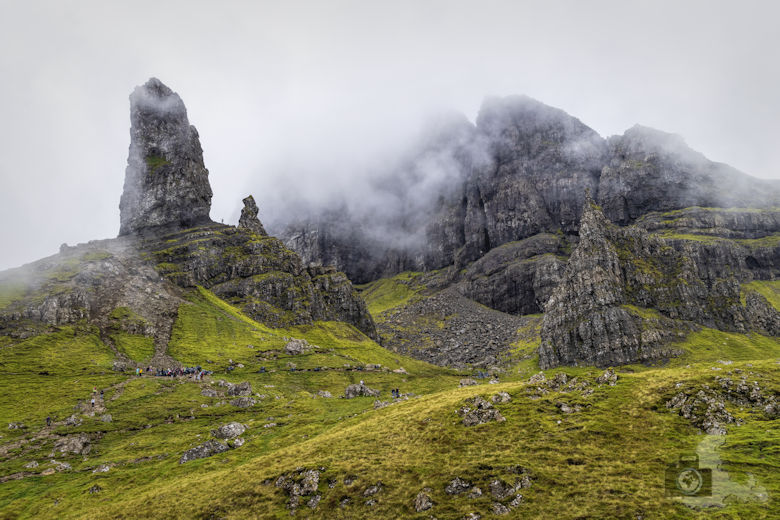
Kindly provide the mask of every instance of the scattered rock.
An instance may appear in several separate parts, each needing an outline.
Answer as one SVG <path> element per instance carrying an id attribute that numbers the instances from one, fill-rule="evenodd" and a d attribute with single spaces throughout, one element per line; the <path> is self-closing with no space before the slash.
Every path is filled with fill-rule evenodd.
<path id="1" fill-rule="evenodd" d="M 211 388 L 203 388 L 201 392 L 201 395 L 207 397 L 213 398 L 218 397 L 218 394 L 216 390 Z"/>
<path id="2" fill-rule="evenodd" d="M 292 339 L 285 345 L 284 350 L 286 354 L 291 355 L 300 355 L 304 353 L 311 348 L 307 341 L 302 339 Z"/>
<path id="3" fill-rule="evenodd" d="M 307 506 L 312 509 L 316 509 L 321 499 L 321 495 L 313 495 L 315 496 L 311 497 L 307 503 Z"/>
<path id="4" fill-rule="evenodd" d="M 246 441 L 242 438 L 237 438 L 228 442 L 229 447 L 235 449 L 241 447 L 245 442 Z"/>
<path id="5" fill-rule="evenodd" d="M 222 439 L 233 439 L 241 435 L 245 432 L 246 428 L 243 424 L 236 422 L 230 422 L 219 427 L 211 432 L 215 437 Z"/>
<path id="6" fill-rule="evenodd" d="M 32 461 L 24 465 L 24 468 L 29 469 L 37 468 L 39 465 L 40 464 L 36 461 Z"/>
<path id="7" fill-rule="evenodd" d="M 241 397 L 228 402 L 233 406 L 243 408 L 253 407 L 256 403 L 255 399 L 248 397 Z"/>
<path id="8" fill-rule="evenodd" d="M 515 497 L 508 505 L 512 508 L 516 508 L 521 504 L 523 499 L 523 495 L 518 493 Z"/>
<path id="9" fill-rule="evenodd" d="M 462 520 L 481 520 L 482 516 L 478 513 L 473 512 L 464 516 Z"/>
<path id="10" fill-rule="evenodd" d="M 537 384 L 542 383 L 546 381 L 546 378 L 544 373 L 540 371 L 539 373 L 535 374 L 529 378 L 529 383 L 533 384 Z"/>
<path id="11" fill-rule="evenodd" d="M 321 390 L 320 390 L 317 395 L 323 398 L 331 398 L 333 397 L 331 393 L 329 391 Z"/>
<path id="12" fill-rule="evenodd" d="M 54 464 L 54 469 L 61 472 L 71 470 L 72 468 L 70 464 L 66 462 L 61 462 L 53 459 L 49 461 L 53 466 Z"/>
<path id="13" fill-rule="evenodd" d="M 102 491 L 102 489 L 98 484 L 94 485 L 87 491 L 91 494 L 95 494 L 98 493 Z"/>
<path id="14" fill-rule="evenodd" d="M 110 466 L 106 464 L 101 464 L 92 471 L 94 473 L 102 473 L 109 472 L 110 468 Z"/>
<path id="15" fill-rule="evenodd" d="M 51 475 L 55 473 L 55 469 L 53 468 L 48 468 L 46 469 L 40 473 L 42 476 L 46 476 Z"/>
<path id="16" fill-rule="evenodd" d="M 471 386 L 478 385 L 478 383 L 476 380 L 469 378 L 463 378 L 465 379 L 461 379 L 459 383 L 459 387 Z"/>
<path id="17" fill-rule="evenodd" d="M 492 510 L 493 514 L 498 515 L 504 515 L 509 513 L 510 509 L 506 506 L 498 502 L 494 502 L 492 505 Z"/>
<path id="18" fill-rule="evenodd" d="M 86 433 L 80 433 L 82 434 L 71 435 L 57 440 L 54 444 L 54 452 L 58 451 L 63 454 L 87 455 L 90 452 L 91 448 L 89 437 Z"/>
<path id="19" fill-rule="evenodd" d="M 556 405 L 561 412 L 565 414 L 571 414 L 569 413 L 579 412 L 582 408 L 578 405 L 573 406 L 561 401 L 557 401 Z"/>
<path id="20" fill-rule="evenodd" d="M 398 374 L 408 374 L 408 373 L 403 367 L 399 367 L 399 368 L 393 370 L 392 372 Z"/>
<path id="21" fill-rule="evenodd" d="M 720 435 L 727 433 L 724 425 L 734 423 L 736 419 L 725 409 L 725 404 L 714 395 L 708 395 L 702 389 L 692 395 L 688 395 L 684 392 L 679 393 L 666 403 L 667 408 L 677 410 L 679 415 L 689 420 L 693 425 L 709 434 Z"/>
<path id="22" fill-rule="evenodd" d="M 499 392 L 501 393 L 496 394 L 491 397 L 491 401 L 494 403 L 505 403 L 511 401 L 511 396 L 506 392 Z"/>
<path id="23" fill-rule="evenodd" d="M 428 494 L 432 491 L 428 488 L 425 488 L 416 495 L 414 502 L 414 507 L 416 512 L 420 512 L 425 511 L 431 509 L 434 505 L 434 503 Z"/>
<path id="24" fill-rule="evenodd" d="M 215 440 L 210 440 L 185 452 L 180 459 L 179 463 L 182 464 L 189 461 L 208 457 L 228 451 L 230 449 L 227 445 Z"/>
<path id="25" fill-rule="evenodd" d="M 490 492 L 494 499 L 499 500 L 504 500 L 522 488 L 522 484 L 521 481 L 517 481 L 513 486 L 500 479 L 494 479 L 490 484 Z"/>
<path id="26" fill-rule="evenodd" d="M 283 490 L 289 497 L 288 504 L 289 510 L 294 511 L 300 503 L 302 498 L 309 496 L 308 506 L 313 509 L 317 506 L 321 498 L 317 493 L 320 476 L 320 471 L 313 469 L 298 468 L 289 474 L 280 475 L 275 481 L 275 486 Z"/>
<path id="27" fill-rule="evenodd" d="M 252 395 L 252 390 L 250 382 L 241 382 L 243 383 L 229 385 L 227 392 L 227 396 L 248 396 Z"/>
<path id="28" fill-rule="evenodd" d="M 374 495 L 382 490 L 382 486 L 381 482 L 379 482 L 375 484 L 368 487 L 364 490 L 363 495 L 365 497 Z"/>
<path id="29" fill-rule="evenodd" d="M 467 498 L 477 498 L 482 496 L 483 494 L 481 488 L 474 486 L 471 490 L 467 496 L 469 497 Z"/>
<path id="30" fill-rule="evenodd" d="M 100 418 L 101 421 L 105 423 L 111 423 L 113 419 L 111 414 L 103 414 Z"/>
<path id="31" fill-rule="evenodd" d="M 349 399 L 361 396 L 374 397 L 378 397 L 381 391 L 372 389 L 362 383 L 359 384 L 352 384 L 347 387 L 345 391 L 345 398 Z"/>
<path id="32" fill-rule="evenodd" d="M 452 495 L 456 495 L 461 494 L 469 490 L 472 486 L 471 482 L 464 480 L 459 477 L 455 477 L 445 488 L 445 493 Z"/>
<path id="33" fill-rule="evenodd" d="M 8 429 L 11 430 L 23 429 L 27 429 L 27 426 L 23 423 L 17 422 L 13 422 L 8 424 Z"/>
<path id="34" fill-rule="evenodd" d="M 468 405 L 461 408 L 457 413 L 463 417 L 462 424 L 465 426 L 473 426 L 482 424 L 493 421 L 502 422 L 506 419 L 501 415 L 499 411 L 493 408 L 492 404 L 485 400 L 481 396 L 477 396 L 472 399 L 467 399 L 466 402 Z"/>
<path id="35" fill-rule="evenodd" d="M 371 507 L 375 505 L 376 505 L 377 501 L 373 498 L 371 498 L 365 501 L 365 505 Z"/>
<path id="36" fill-rule="evenodd" d="M 609 368 L 600 376 L 595 380 L 599 384 L 606 384 L 610 386 L 615 386 L 618 378 L 617 374 L 610 368 Z"/>
<path id="37" fill-rule="evenodd" d="M 267 423 L 262 426 L 265 428 L 272 428 L 277 426 L 277 424 L 272 422 L 271 423 Z"/>
<path id="38" fill-rule="evenodd" d="M 82 424 L 82 419 L 75 414 L 72 415 L 65 419 L 64 424 L 67 426 L 78 426 Z"/>

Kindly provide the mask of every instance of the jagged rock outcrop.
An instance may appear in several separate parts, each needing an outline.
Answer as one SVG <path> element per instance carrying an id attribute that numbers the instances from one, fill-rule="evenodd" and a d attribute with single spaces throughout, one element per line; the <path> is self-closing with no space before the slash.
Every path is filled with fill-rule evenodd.
<path id="1" fill-rule="evenodd" d="M 154 77 L 131 94 L 131 142 L 120 214 L 120 237 L 61 249 L 59 254 L 0 274 L 0 284 L 16 289 L 0 306 L 0 334 L 23 338 L 50 331 L 52 327 L 84 321 L 99 329 L 101 339 L 115 350 L 118 368 L 134 365 L 113 343 L 112 336 L 118 331 L 154 338 L 154 355 L 150 362 L 159 367 L 174 367 L 177 362 L 165 355 L 179 306 L 185 302 L 186 291 L 200 285 L 240 306 L 252 317 L 273 326 L 311 323 L 316 320 L 346 321 L 372 337 L 376 337 L 375 325 L 363 302 L 345 275 L 328 267 L 304 268 L 298 255 L 264 232 L 252 196 L 246 198 L 240 228 L 213 223 L 208 217 L 211 193 L 197 133 L 188 123 L 186 110 L 180 97 Z"/>
<path id="2" fill-rule="evenodd" d="M 187 227 L 210 222 L 209 216 L 212 193 L 208 178 L 208 171 L 204 166 L 201 147 L 197 130 L 189 124 L 186 108 L 178 95 L 156 78 L 152 78 L 143 85 L 137 87 L 130 96 L 131 112 L 131 139 L 123 193 L 120 202 L 120 235 L 143 232 L 166 226 Z"/>
<path id="3" fill-rule="evenodd" d="M 665 346 L 673 336 L 675 328 L 686 327 L 672 319 L 741 332 L 757 330 L 766 334 L 777 335 L 776 321 L 779 314 L 761 295 L 750 296 L 750 311 L 741 301 L 741 281 L 751 276 L 750 271 L 739 269 L 745 255 L 729 242 L 712 244 L 686 240 L 659 238 L 635 226 L 620 228 L 607 221 L 600 208 L 588 196 L 580 227 L 580 241 L 569 259 L 563 278 L 546 305 L 539 351 L 541 367 L 579 364 L 616 365 L 674 355 L 673 349 Z"/>
<path id="4" fill-rule="evenodd" d="M 244 207 L 242 208 L 241 215 L 239 220 L 238 227 L 247 229 L 259 235 L 268 235 L 258 217 L 259 210 L 252 195 L 250 195 L 242 200 Z"/>

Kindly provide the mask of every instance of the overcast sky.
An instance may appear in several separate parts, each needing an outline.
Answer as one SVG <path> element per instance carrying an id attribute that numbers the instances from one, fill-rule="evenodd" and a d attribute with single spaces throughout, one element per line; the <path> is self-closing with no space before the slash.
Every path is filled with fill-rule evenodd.
<path id="1" fill-rule="evenodd" d="M 770 1 L 484 1 L 224 1 L 68 1 L 2 0 L 0 12 L 0 270 L 55 253 L 60 245 L 116 236 L 119 225 L 119 206 L 129 141 L 129 95 L 133 88 L 155 75 L 181 95 L 200 134 L 213 191 L 212 219 L 235 224 L 244 195 L 254 193 L 264 220 L 281 192 L 318 193 L 349 185 L 349 180 L 410 139 L 426 114 L 451 107 L 473 120 L 485 95 L 526 94 L 571 113 L 604 136 L 621 133 L 635 122 L 680 134 L 695 150 L 758 177 L 780 178 L 776 154 L 780 147 L 780 2 Z"/>

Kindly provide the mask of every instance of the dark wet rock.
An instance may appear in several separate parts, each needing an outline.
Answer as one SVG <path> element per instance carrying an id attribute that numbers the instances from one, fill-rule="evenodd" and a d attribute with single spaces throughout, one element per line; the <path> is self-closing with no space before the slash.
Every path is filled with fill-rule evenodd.
<path id="1" fill-rule="evenodd" d="M 151 78 L 147 83 L 136 88 L 130 97 L 131 121 L 131 141 L 123 193 L 120 202 L 120 236 L 168 226 L 183 228 L 210 222 L 209 216 L 212 193 L 203 159 L 198 133 L 189 123 L 185 106 L 180 97 L 156 78 Z"/>
<path id="2" fill-rule="evenodd" d="M 231 422 L 226 424 L 225 424 L 212 431 L 212 435 L 220 439 L 233 439 L 241 435 L 245 432 L 246 428 L 243 424 L 236 422 Z"/>
<path id="3" fill-rule="evenodd" d="M 416 512 L 420 512 L 428 510 L 432 508 L 435 504 L 429 495 L 431 491 L 429 488 L 425 488 L 416 495 L 413 505 Z"/>
<path id="4" fill-rule="evenodd" d="M 248 396 L 252 395 L 252 390 L 250 382 L 242 382 L 237 384 L 230 384 L 227 391 L 227 396 L 238 396 L 236 397 L 244 396 Z"/>
<path id="5" fill-rule="evenodd" d="M 462 422 L 463 426 L 473 426 L 482 424 L 493 421 L 502 422 L 506 419 L 501 415 L 499 411 L 494 408 L 492 404 L 478 396 L 474 398 L 466 400 L 467 405 L 458 410 L 458 414 L 463 417 Z"/>
<path id="6" fill-rule="evenodd" d="M 357 384 L 352 384 L 347 387 L 345 391 L 345 398 L 349 399 L 362 396 L 369 397 L 377 397 L 381 394 L 379 390 L 372 389 L 362 383 Z"/>
<path id="7" fill-rule="evenodd" d="M 210 440 L 185 452 L 181 457 L 178 464 L 183 464 L 189 461 L 208 457 L 228 451 L 230 449 L 227 445 L 215 440 Z"/>
<path id="8" fill-rule="evenodd" d="M 259 210 L 255 201 L 251 194 L 242 200 L 244 206 L 242 209 L 238 225 L 239 228 L 245 228 L 258 235 L 265 236 L 267 234 L 263 226 L 258 217 Z"/>
<path id="9" fill-rule="evenodd" d="M 467 491 L 472 487 L 472 483 L 459 477 L 455 477 L 445 488 L 445 492 L 449 495 L 458 495 L 463 493 Z"/>

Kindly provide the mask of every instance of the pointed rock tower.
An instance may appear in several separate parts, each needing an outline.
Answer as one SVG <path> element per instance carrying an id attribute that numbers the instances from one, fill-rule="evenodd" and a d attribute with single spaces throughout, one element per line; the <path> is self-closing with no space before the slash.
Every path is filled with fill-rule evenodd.
<path id="1" fill-rule="evenodd" d="M 123 193 L 120 200 L 120 236 L 148 231 L 163 227 L 186 227 L 211 222 L 209 215 L 212 193 L 204 163 L 197 129 L 189 124 L 185 105 L 178 95 L 156 78 L 151 78 L 142 86 L 137 87 L 130 96 L 131 112 L 131 139 Z"/>

